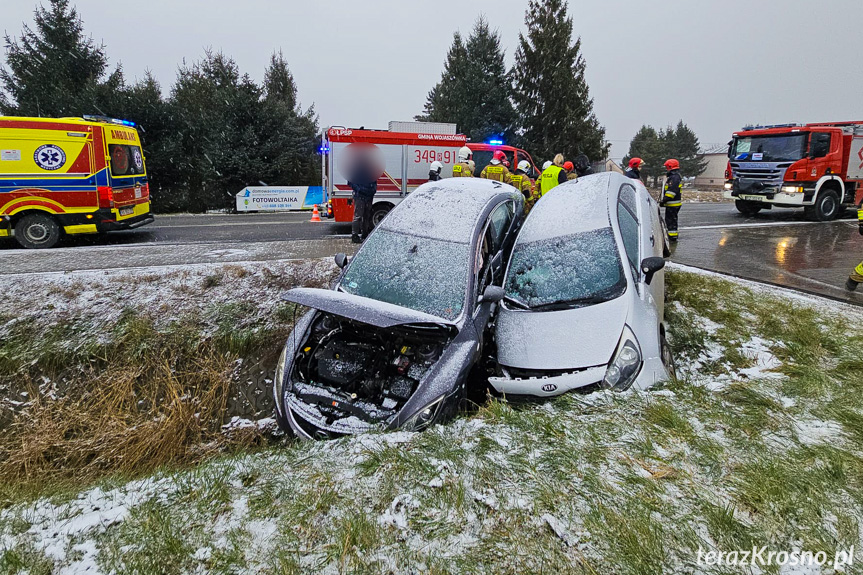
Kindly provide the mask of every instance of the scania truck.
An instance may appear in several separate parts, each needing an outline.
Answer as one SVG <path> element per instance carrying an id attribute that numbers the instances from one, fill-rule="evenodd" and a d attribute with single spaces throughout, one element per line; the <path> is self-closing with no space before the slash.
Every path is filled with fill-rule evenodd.
<path id="1" fill-rule="evenodd" d="M 803 208 L 808 219 L 819 221 L 829 221 L 841 216 L 848 208 L 859 206 L 863 197 L 863 121 L 795 124 L 749 127 L 733 134 L 729 147 L 724 197 L 735 200 L 736 209 L 745 215 L 753 215 L 764 209 L 776 207 Z"/>

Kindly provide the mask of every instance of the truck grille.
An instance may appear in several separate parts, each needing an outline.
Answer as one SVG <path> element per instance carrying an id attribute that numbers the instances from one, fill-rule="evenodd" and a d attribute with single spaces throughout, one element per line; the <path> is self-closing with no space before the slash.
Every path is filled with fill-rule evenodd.
<path id="1" fill-rule="evenodd" d="M 735 163 L 731 163 L 732 175 L 736 178 L 741 178 L 749 180 L 753 180 L 764 183 L 766 185 L 773 185 L 777 186 L 781 185 L 784 180 L 785 173 L 792 163 L 787 163 L 777 164 L 772 167 L 759 168 L 747 167 L 740 167 L 740 164 Z"/>

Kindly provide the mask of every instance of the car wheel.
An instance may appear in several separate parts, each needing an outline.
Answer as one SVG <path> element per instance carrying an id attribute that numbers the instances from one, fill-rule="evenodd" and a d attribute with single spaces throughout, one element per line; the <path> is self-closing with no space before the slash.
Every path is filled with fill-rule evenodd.
<path id="1" fill-rule="evenodd" d="M 738 211 L 745 216 L 753 216 L 760 212 L 763 207 L 754 202 L 743 200 L 735 200 L 735 206 Z"/>
<path id="2" fill-rule="evenodd" d="M 29 214 L 20 219 L 15 226 L 15 237 L 19 244 L 25 248 L 34 249 L 43 249 L 50 248 L 56 245 L 60 237 L 60 230 L 59 226 L 54 219 L 47 215 L 39 214 Z"/>
<path id="3" fill-rule="evenodd" d="M 389 212 L 394 207 L 390 204 L 384 203 L 373 205 L 372 220 L 373 226 L 377 226 Z"/>
<path id="4" fill-rule="evenodd" d="M 836 218 L 839 213 L 840 203 L 837 194 L 832 190 L 823 190 L 817 197 L 814 205 L 806 209 L 806 216 L 815 221 L 830 221 Z"/>
<path id="5" fill-rule="evenodd" d="M 665 333 L 662 333 L 660 342 L 661 348 L 661 360 L 669 375 L 672 379 L 676 379 L 676 366 L 675 364 L 672 350 L 666 339 Z"/>

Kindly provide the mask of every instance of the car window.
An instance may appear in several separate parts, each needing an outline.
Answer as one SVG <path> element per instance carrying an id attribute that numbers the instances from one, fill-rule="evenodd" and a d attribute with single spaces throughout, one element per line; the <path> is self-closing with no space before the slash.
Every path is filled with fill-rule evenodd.
<path id="1" fill-rule="evenodd" d="M 512 202 L 508 201 L 495 208 L 490 217 L 490 222 L 489 229 L 491 234 L 492 244 L 492 249 L 495 253 L 501 249 L 504 239 L 512 221 L 513 213 L 513 207 Z"/>
<path id="2" fill-rule="evenodd" d="M 141 149 L 137 146 L 109 144 L 109 148 L 111 172 L 113 176 L 139 175 L 144 173 L 144 164 Z"/>
<path id="3" fill-rule="evenodd" d="M 613 299 L 623 294 L 627 285 L 612 228 L 608 227 L 532 242 L 517 243 L 513 251 L 510 265 L 505 282 L 505 289 L 507 297 L 529 308 L 536 309 L 560 305 L 569 307 L 594 304 Z"/>
<path id="4" fill-rule="evenodd" d="M 640 238 L 638 221 L 635 210 L 630 208 L 625 199 L 625 195 L 622 188 L 618 205 L 618 218 L 619 226 L 627 258 L 633 271 L 633 276 L 638 277 L 639 259 Z"/>
<path id="5" fill-rule="evenodd" d="M 820 158 L 825 156 L 830 152 L 831 138 L 831 133 L 812 133 L 810 146 L 811 154 L 814 158 Z"/>
<path id="6" fill-rule="evenodd" d="M 470 244 L 453 242 L 409 235 L 384 229 L 379 229 L 370 235 L 347 269 L 340 285 L 345 292 L 431 314 L 449 320 L 454 320 L 461 314 L 468 286 Z"/>
<path id="7" fill-rule="evenodd" d="M 637 196 L 635 188 L 629 184 L 624 184 L 619 191 L 619 200 L 630 210 L 633 215 L 637 217 Z"/>
<path id="8" fill-rule="evenodd" d="M 492 251 L 492 236 L 491 225 L 489 225 L 482 237 L 482 241 L 478 245 L 478 250 L 475 265 L 476 287 L 476 295 L 478 299 L 485 290 L 485 288 L 493 282 L 492 271 L 492 259 L 494 255 Z"/>

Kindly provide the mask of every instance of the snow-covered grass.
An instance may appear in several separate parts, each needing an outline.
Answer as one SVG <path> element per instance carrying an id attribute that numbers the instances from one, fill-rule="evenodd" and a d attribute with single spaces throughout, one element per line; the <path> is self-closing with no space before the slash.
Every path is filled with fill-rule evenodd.
<path id="1" fill-rule="evenodd" d="M 492 400 L 475 412 L 421 433 L 368 434 L 331 442 L 301 443 L 290 441 L 211 459 L 195 467 L 169 468 L 136 479 L 108 478 L 75 492 L 66 490 L 36 498 L 8 498 L 0 515 L 0 572 L 205 573 L 622 573 L 626 574 L 780 572 L 777 567 L 737 571 L 697 565 L 698 549 L 730 551 L 764 546 L 779 551 L 837 552 L 855 546 L 859 573 L 863 540 L 863 343 L 862 314 L 857 309 L 675 269 L 668 276 L 668 316 L 681 379 L 647 392 L 573 394 L 548 402 L 517 406 Z M 783 568 L 782 573 L 831 573 Z"/>

